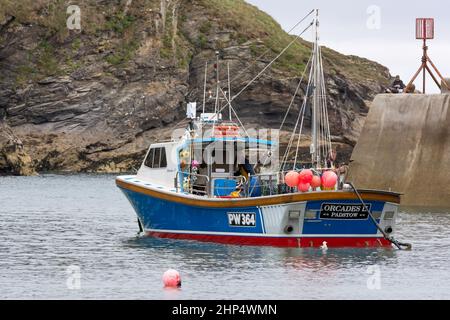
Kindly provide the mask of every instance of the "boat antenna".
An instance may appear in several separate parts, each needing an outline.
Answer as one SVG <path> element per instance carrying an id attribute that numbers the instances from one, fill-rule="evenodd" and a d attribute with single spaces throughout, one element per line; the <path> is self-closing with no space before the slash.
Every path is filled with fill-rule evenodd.
<path id="1" fill-rule="evenodd" d="M 230 72 L 230 65 L 228 61 L 227 65 L 228 83 L 228 101 L 231 101 L 231 89 Z M 232 120 L 232 112 L 231 107 L 232 109 L 231 103 L 229 103 L 229 117 L 230 123 Z"/>
<path id="2" fill-rule="evenodd" d="M 218 120 L 218 114 L 220 111 L 218 110 L 219 106 L 219 88 L 220 84 L 219 65 L 219 60 L 220 52 L 218 51 L 216 51 L 216 62 L 215 66 L 216 74 L 216 92 L 215 111 Z"/>
<path id="3" fill-rule="evenodd" d="M 208 66 L 208 62 L 206 62 L 205 65 L 205 69 L 204 84 L 203 101 L 203 113 L 205 113 L 206 97 L 207 78 L 207 72 Z"/>

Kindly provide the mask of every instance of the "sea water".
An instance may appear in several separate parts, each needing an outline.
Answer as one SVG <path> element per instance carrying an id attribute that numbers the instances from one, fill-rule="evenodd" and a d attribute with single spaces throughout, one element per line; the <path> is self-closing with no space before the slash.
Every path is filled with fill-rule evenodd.
<path id="1" fill-rule="evenodd" d="M 302 249 L 259 247 L 246 247 L 185 241 L 167 240 L 137 237 L 138 227 L 134 210 L 116 186 L 113 175 L 43 175 L 36 177 L 0 177 L 0 299 L 308 299 L 450 299 L 450 210 L 403 209 L 399 216 L 397 239 L 414 244 L 412 252 L 393 249 Z M 162 274 L 170 268 L 180 271 L 183 286 L 176 290 L 163 289 Z"/>

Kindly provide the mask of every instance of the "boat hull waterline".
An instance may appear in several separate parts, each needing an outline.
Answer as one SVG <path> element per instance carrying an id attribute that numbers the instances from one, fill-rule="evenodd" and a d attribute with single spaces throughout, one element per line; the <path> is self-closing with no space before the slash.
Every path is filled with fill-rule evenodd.
<path id="1" fill-rule="evenodd" d="M 116 178 L 116 184 L 126 196 L 134 208 L 146 235 L 159 238 L 182 239 L 238 245 L 286 247 L 321 247 L 325 241 L 328 247 L 391 247 L 391 243 L 383 237 L 363 207 L 360 201 L 353 192 L 345 191 L 314 192 L 241 199 L 214 199 L 197 196 L 143 181 L 133 176 L 124 176 Z M 375 191 L 361 191 L 362 198 L 382 228 L 388 228 L 395 231 L 395 220 L 401 195 L 395 193 Z"/>

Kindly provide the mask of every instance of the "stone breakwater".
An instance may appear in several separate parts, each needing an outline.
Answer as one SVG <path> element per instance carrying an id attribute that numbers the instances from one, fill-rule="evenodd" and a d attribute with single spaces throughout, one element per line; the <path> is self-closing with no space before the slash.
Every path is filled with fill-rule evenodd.
<path id="1" fill-rule="evenodd" d="M 380 189 L 396 191 L 404 194 L 402 201 L 402 205 L 437 207 L 450 207 L 450 95 L 446 94 L 439 95 L 378 95 L 374 101 L 359 140 L 353 152 L 349 178 L 359 188 Z"/>

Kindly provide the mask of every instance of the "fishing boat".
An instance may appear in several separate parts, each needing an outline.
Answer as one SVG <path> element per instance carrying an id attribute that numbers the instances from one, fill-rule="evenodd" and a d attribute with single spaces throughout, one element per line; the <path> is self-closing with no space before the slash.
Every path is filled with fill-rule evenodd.
<path id="1" fill-rule="evenodd" d="M 187 105 L 187 126 L 179 135 L 166 142 L 151 144 L 141 166 L 136 175 L 118 176 L 115 182 L 128 199 L 137 214 L 140 231 L 148 237 L 194 240 L 239 245 L 290 247 L 390 247 L 394 244 L 399 246 L 392 236 L 396 228 L 396 219 L 400 202 L 400 194 L 388 191 L 359 190 L 349 183 L 339 183 L 334 173 L 334 167 L 328 157 L 332 149 L 321 49 L 319 42 L 319 28 L 318 9 L 310 12 L 313 22 L 298 36 L 243 89 L 232 97 L 228 64 L 228 88 L 223 88 L 219 70 L 219 54 L 214 66 L 216 77 L 214 95 L 210 92 L 207 98 L 207 82 L 208 62 L 205 68 L 205 79 L 203 104 L 191 103 Z M 233 101 L 306 31 L 312 27 L 314 31 L 314 39 L 310 58 L 282 124 L 292 115 L 294 102 L 305 75 L 309 73 L 307 88 L 298 113 L 295 118 L 297 120 L 284 155 L 280 158 L 278 138 L 272 139 L 272 135 L 250 134 L 240 120 L 233 107 Z M 299 168 L 298 163 L 299 146 L 307 109 L 310 110 L 311 132 L 310 156 L 311 162 L 308 167 Z M 297 146 L 292 162 L 293 146 Z"/>

